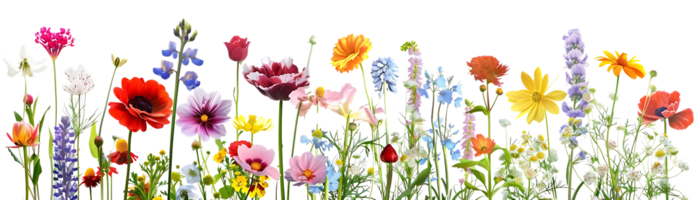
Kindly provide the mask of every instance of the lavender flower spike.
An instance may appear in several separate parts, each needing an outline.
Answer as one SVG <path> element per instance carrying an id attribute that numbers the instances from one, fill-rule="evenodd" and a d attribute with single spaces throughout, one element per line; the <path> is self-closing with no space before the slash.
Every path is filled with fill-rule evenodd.
<path id="1" fill-rule="evenodd" d="M 78 181 L 77 163 L 75 141 L 75 133 L 71 126 L 69 117 L 63 116 L 61 119 L 61 124 L 55 127 L 55 136 L 53 141 L 54 145 L 54 166 L 53 175 L 54 183 L 53 187 L 54 191 L 53 195 L 55 200 L 77 200 Z"/>

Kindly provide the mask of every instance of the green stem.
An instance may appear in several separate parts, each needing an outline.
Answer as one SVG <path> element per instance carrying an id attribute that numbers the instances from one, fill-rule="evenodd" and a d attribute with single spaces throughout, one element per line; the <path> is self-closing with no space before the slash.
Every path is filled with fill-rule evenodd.
<path id="1" fill-rule="evenodd" d="M 344 167 L 350 163 L 346 163 L 347 155 L 348 138 L 349 126 L 350 117 L 349 114 L 346 118 L 345 132 L 343 140 L 344 140 L 344 144 L 342 148 L 342 151 L 340 156 L 342 157 L 343 164 L 340 168 L 341 172 L 341 177 L 339 181 L 338 197 L 339 199 L 343 199 L 342 195 L 343 191 L 343 183 L 345 180 L 345 172 L 347 167 Z"/>
<path id="2" fill-rule="evenodd" d="M 329 192 L 329 180 L 330 179 L 326 178 L 324 189 L 324 200 L 328 200 Z"/>
<path id="3" fill-rule="evenodd" d="M 548 123 L 548 119 L 546 111 L 544 114 L 545 118 L 546 125 L 547 139 L 547 143 L 548 149 L 547 147 L 548 155 L 549 156 L 551 156 L 551 150 L 550 150 L 552 146 L 551 146 L 550 142 Z M 573 155 L 573 151 L 572 149 L 572 153 Z"/>
<path id="4" fill-rule="evenodd" d="M 386 190 L 385 188 L 386 194 L 384 195 L 384 199 L 386 200 L 388 200 L 390 199 L 391 191 L 392 180 L 393 172 L 393 167 L 392 163 L 388 163 L 387 181 L 386 188 Z"/>
<path id="5" fill-rule="evenodd" d="M 234 90 L 236 92 L 234 100 L 235 102 L 235 117 L 237 118 L 239 114 L 238 112 L 239 96 L 239 90 L 240 92 L 239 84 L 240 66 L 241 62 L 237 62 L 236 79 L 236 86 Z M 240 129 L 236 129 L 236 135 L 237 133 L 236 139 L 238 142 L 240 134 L 239 133 Z M 252 138 L 252 133 L 251 136 Z M 252 140 L 251 143 L 252 145 Z"/>
<path id="6" fill-rule="evenodd" d="M 282 143 L 283 141 L 282 130 L 283 120 L 282 122 L 283 106 L 283 100 L 279 100 L 279 113 L 278 140 L 279 160 L 279 166 L 280 174 L 284 174 L 284 170 L 283 153 L 283 147 Z M 283 200 L 287 199 L 285 197 L 284 178 L 280 178 L 279 180 L 281 192 L 281 199 Z"/>
<path id="7" fill-rule="evenodd" d="M 665 177 L 668 184 L 669 175 L 668 177 L 668 156 L 666 156 L 665 161 Z M 664 123 L 664 137 L 668 136 L 667 135 L 667 120 L 665 119 L 663 119 Z M 669 200 L 669 192 L 671 192 L 667 190 L 665 196 L 666 196 L 666 200 Z"/>
<path id="8" fill-rule="evenodd" d="M 23 103 L 22 110 L 23 114 L 22 115 L 22 119 L 26 119 L 25 118 L 26 109 L 24 109 L 26 104 L 27 98 L 27 85 L 26 76 L 23 75 L 24 81 L 24 94 L 23 99 L 25 100 L 21 103 Z"/>
<path id="9" fill-rule="evenodd" d="M 203 180 L 202 171 L 198 170 L 197 170 L 199 174 L 201 191 L 203 198 L 207 200 L 206 195 L 205 185 L 203 184 Z M 200 166 L 201 168 L 202 163 L 200 160 L 201 147 L 199 150 L 195 149 L 196 156 L 197 158 L 198 166 Z M 205 163 L 206 165 L 206 162 Z"/>
<path id="10" fill-rule="evenodd" d="M 100 127 L 98 135 L 101 136 L 101 131 L 103 126 L 104 118 L 106 114 L 106 111 L 109 100 L 109 97 L 111 93 L 112 89 L 113 80 L 115 76 L 117 68 L 116 66 L 115 69 L 114 69 L 108 90 L 107 96 L 106 97 L 104 106 L 101 119 L 100 122 Z"/>
<path id="11" fill-rule="evenodd" d="M 568 189 L 568 199 L 571 200 L 572 198 L 572 177 L 572 169 L 574 168 L 573 164 L 573 158 L 574 150 L 573 148 L 569 156 L 569 167 L 568 172 L 569 170 L 568 176 L 569 176 L 567 181 Z"/>
<path id="12" fill-rule="evenodd" d="M 370 108 L 373 113 L 375 112 L 375 109 L 373 105 L 369 96 L 368 91 L 366 85 L 365 75 L 364 70 L 362 63 L 359 63 L 359 64 L 361 68 L 362 75 L 364 88 L 368 102 L 368 104 Z"/>
<path id="13" fill-rule="evenodd" d="M 438 155 L 437 145 L 437 141 L 439 136 L 442 141 L 442 137 L 439 135 L 436 136 L 436 134 L 440 128 L 438 127 L 437 129 L 433 128 L 433 157 L 434 161 L 436 170 L 438 191 L 437 195 L 441 197 L 441 189 L 440 178 L 441 180 L 438 158 L 437 153 Z M 441 102 L 438 107 L 437 115 L 438 117 L 438 122 L 439 120 L 440 112 L 442 104 Z M 432 122 L 431 120 L 431 124 L 435 124 Z"/>
<path id="14" fill-rule="evenodd" d="M 92 192 L 91 187 L 88 187 L 89 189 L 90 200 L 92 200 Z"/>
<path id="15" fill-rule="evenodd" d="M 488 197 L 489 200 L 492 200 L 493 196 L 492 189 L 493 189 L 492 184 L 492 177 L 491 170 L 492 164 L 491 160 L 492 156 L 490 154 L 487 156 L 489 165 L 488 166 L 488 191 L 490 195 Z M 491 138 L 491 119 L 490 112 L 487 116 L 488 122 L 488 138 Z M 528 189 L 529 187 L 529 178 L 528 180 Z M 529 188 L 528 191 L 529 193 Z"/>
<path id="16" fill-rule="evenodd" d="M 27 148 L 25 145 L 23 148 L 24 156 L 24 160 L 25 178 L 25 183 L 26 187 L 25 192 L 26 200 L 29 200 L 29 189 L 30 191 L 28 176 L 29 178 L 29 170 L 28 166 L 29 158 L 27 155 Z"/>
<path id="17" fill-rule="evenodd" d="M 290 157 L 294 157 L 294 153 L 296 141 L 296 137 L 298 121 L 301 107 L 301 100 L 298 104 L 298 106 L 295 123 L 292 146 L 291 155 Z M 287 182 L 287 191 L 291 191 L 290 188 L 290 182 Z M 287 199 L 290 199 L 289 196 L 291 192 L 287 193 Z"/>
<path id="18" fill-rule="evenodd" d="M 449 175 L 448 160 L 446 155 L 447 150 L 443 141 L 443 157 L 445 172 L 446 177 L 445 179 L 447 186 L 448 187 L 450 186 L 449 181 L 450 176 Z M 448 116 L 449 104 L 448 105 L 446 108 L 445 116 L 444 121 L 444 131 L 442 131 L 442 135 L 441 139 L 447 134 L 447 130 L 448 126 L 447 121 Z M 446 193 L 450 194 L 449 193 L 449 188 L 447 188 L 446 189 Z M 451 195 L 447 195 L 448 200 L 450 196 Z"/>
<path id="19" fill-rule="evenodd" d="M 431 119 L 429 123 L 431 124 L 432 130 L 436 130 L 433 122 L 434 122 L 434 107 L 436 99 L 437 98 L 433 98 L 432 104 L 431 107 Z M 429 151 L 436 151 L 435 134 L 436 131 L 433 131 L 433 149 L 429 149 Z M 428 181 L 428 186 L 429 196 L 432 195 L 432 188 L 431 190 L 432 185 L 432 181 Z M 431 159 L 426 159 L 428 162 L 428 166 L 431 166 Z M 436 164 L 435 167 L 437 172 L 439 169 L 436 162 Z M 435 95 L 435 91 L 433 90 L 432 96 L 434 97 Z M 434 154 L 436 158 L 436 154 L 434 152 Z M 438 182 L 438 186 L 439 188 L 439 184 Z M 435 194 L 438 195 L 440 194 Z"/>
<path id="20" fill-rule="evenodd" d="M 616 176 L 617 175 L 613 174 L 612 167 L 612 165 L 610 157 L 609 138 L 610 134 L 610 127 L 612 126 L 612 122 L 617 98 L 619 84 L 620 76 L 617 76 L 616 86 L 615 93 L 613 100 L 613 106 L 611 112 L 611 114 L 608 120 L 606 141 L 605 145 L 607 153 L 607 157 L 609 168 L 609 173 L 611 177 L 613 189 L 614 190 L 616 191 L 617 187 L 616 183 Z"/>
<path id="21" fill-rule="evenodd" d="M 181 42 L 180 49 L 178 57 L 178 67 L 176 72 L 175 81 L 175 91 L 173 99 L 173 110 L 170 123 L 171 123 L 170 145 L 169 150 L 169 161 L 168 168 L 169 166 L 168 173 L 168 186 L 172 185 L 172 174 L 173 148 L 174 138 L 175 126 L 175 122 L 177 107 L 179 87 L 179 79 L 181 70 L 182 60 L 182 52 L 185 46 L 185 42 L 181 37 L 180 42 Z M 171 195 L 171 187 L 168 187 L 167 196 L 170 197 Z"/>
<path id="22" fill-rule="evenodd" d="M 55 117 L 53 121 L 53 126 L 58 126 L 58 122 L 59 118 L 58 116 L 61 112 L 61 104 L 58 104 L 58 92 L 57 92 L 59 81 L 56 77 L 56 68 L 58 61 L 57 63 L 58 58 L 51 58 L 51 65 L 53 68 L 53 78 L 54 76 L 53 83 L 54 115 Z M 53 134 L 49 134 L 49 156 L 49 163 L 53 163 Z M 53 174 L 54 168 L 53 164 L 48 164 L 51 169 L 51 170 Z M 53 187 L 50 187 L 51 191 L 50 190 L 51 194 L 53 194 Z M 53 196 L 54 195 L 49 195 L 50 199 L 53 200 Z M 53 178 L 51 178 L 51 185 L 53 185 Z M 50 128 L 48 130 L 52 131 Z"/>
<path id="23" fill-rule="evenodd" d="M 204 166 L 206 170 L 208 175 L 210 175 L 210 172 L 208 168 L 207 163 L 204 157 L 204 153 L 201 153 L 201 151 L 200 152 L 201 154 L 200 155 L 202 160 L 204 160 Z M 201 136 L 198 136 L 198 141 L 199 139 L 200 144 L 202 144 Z"/>
<path id="24" fill-rule="evenodd" d="M 105 171 L 104 167 L 102 164 L 102 149 L 100 146 L 98 149 L 98 157 L 99 155 L 98 162 L 99 162 L 98 164 L 100 171 L 99 169 L 100 179 L 100 183 L 103 183 L 103 179 L 104 175 L 103 171 Z M 104 199 L 104 194 L 103 196 L 104 188 L 104 184 L 100 184 L 100 192 L 101 200 Z"/>
<path id="25" fill-rule="evenodd" d="M 131 144 L 132 132 L 130 129 L 128 136 L 128 140 L 127 159 L 127 165 L 126 178 L 125 183 L 123 200 L 127 200 L 128 188 L 129 179 L 130 173 L 131 159 L 132 161 L 131 154 Z"/>

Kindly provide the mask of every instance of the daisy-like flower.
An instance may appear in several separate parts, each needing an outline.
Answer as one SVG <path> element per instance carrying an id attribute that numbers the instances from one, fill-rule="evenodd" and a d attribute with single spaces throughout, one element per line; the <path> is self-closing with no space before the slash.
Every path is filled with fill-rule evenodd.
<path id="1" fill-rule="evenodd" d="M 399 71 L 398 67 L 389 56 L 385 58 L 380 58 L 372 63 L 372 70 L 371 74 L 375 88 L 378 93 L 380 98 L 382 97 L 385 83 L 389 92 L 395 93 L 398 92 L 396 88 L 398 75 Z"/>
<path id="2" fill-rule="evenodd" d="M 115 142 L 115 146 L 117 151 L 107 155 L 107 158 L 109 158 L 111 162 L 120 165 L 126 164 L 128 161 L 128 159 L 131 159 L 130 163 L 134 163 L 138 158 L 132 151 L 131 155 L 127 155 L 128 147 L 128 142 L 124 139 L 120 139 Z"/>
<path id="3" fill-rule="evenodd" d="M 222 148 L 218 153 L 213 156 L 213 160 L 217 163 L 221 163 L 223 161 L 227 154 L 228 154 L 226 149 L 224 148 Z"/>
<path id="4" fill-rule="evenodd" d="M 471 138 L 472 147 L 476 154 L 473 156 L 477 157 L 483 154 L 491 154 L 495 146 L 495 142 L 494 140 L 489 138 L 485 138 L 482 134 L 479 134 L 475 137 Z"/>
<path id="5" fill-rule="evenodd" d="M 35 35 L 35 42 L 42 45 L 46 50 L 49 54 L 51 58 L 55 61 L 58 57 L 63 48 L 68 47 L 74 47 L 74 39 L 71 34 L 70 29 L 60 28 L 60 32 L 51 32 L 51 28 L 43 27 Z"/>
<path id="6" fill-rule="evenodd" d="M 271 165 L 274 158 L 275 151 L 264 147 L 259 145 L 254 145 L 250 148 L 241 146 L 238 147 L 238 156 L 234 158 L 236 162 L 244 169 L 254 175 L 258 176 L 262 176 L 266 175 L 275 180 L 279 179 L 280 175 L 279 171 Z"/>
<path id="7" fill-rule="evenodd" d="M 111 167 L 111 165 L 106 173 L 109 177 L 112 177 L 113 174 L 118 174 L 117 169 L 115 167 Z M 98 170 L 96 171 L 100 171 L 102 169 L 99 167 L 97 167 Z"/>
<path id="8" fill-rule="evenodd" d="M 30 123 L 23 121 L 13 123 L 12 135 L 6 133 L 8 137 L 13 143 L 16 146 L 7 146 L 7 148 L 12 148 L 27 147 L 36 146 L 40 144 L 36 140 L 37 134 L 39 130 L 39 124 L 37 124 L 36 128 L 32 127 Z"/>
<path id="9" fill-rule="evenodd" d="M 267 58 L 262 59 L 262 66 L 258 67 L 254 66 L 243 65 L 243 74 L 247 82 L 254 86 L 262 94 L 275 101 L 282 100 L 290 100 L 290 93 L 301 87 L 307 87 L 310 85 L 309 80 L 309 72 L 308 68 L 305 68 L 300 71 L 293 63 L 290 57 L 283 59 L 279 62 L 271 62 L 269 58 Z"/>
<path id="10" fill-rule="evenodd" d="M 46 60 L 41 60 L 37 61 L 28 56 L 26 51 L 26 47 L 23 45 L 20 49 L 19 53 L 20 63 L 12 63 L 12 64 L 5 59 L 3 59 L 7 66 L 8 72 L 7 71 L 8 76 L 13 77 L 21 72 L 23 76 L 33 77 L 33 74 L 44 71 L 48 67 L 42 63 Z M 32 68 L 32 66 L 36 66 L 41 65 L 40 67 L 36 68 Z"/>
<path id="11" fill-rule="evenodd" d="M 528 113 L 527 119 L 528 125 L 533 121 L 541 122 L 544 119 L 545 111 L 556 115 L 560 112 L 559 108 L 555 101 L 562 101 L 566 96 L 566 92 L 559 90 L 555 90 L 545 95 L 545 94 L 549 88 L 549 79 L 547 74 L 545 74 L 543 79 L 540 68 L 538 66 L 534 73 L 535 79 L 533 80 L 527 73 L 523 72 L 521 73 L 521 77 L 523 84 L 527 90 L 511 91 L 506 94 L 508 98 L 509 102 L 513 103 L 511 110 L 520 112 L 516 119 Z"/>
<path id="12" fill-rule="evenodd" d="M 338 94 L 342 96 L 340 101 L 334 102 L 329 105 L 329 109 L 334 112 L 344 117 L 367 122 L 373 125 L 377 124 L 380 118 L 376 116 L 384 113 L 383 108 L 379 107 L 376 107 L 374 114 L 367 105 L 363 106 L 358 110 L 354 111 L 350 109 L 350 105 L 352 101 L 357 90 L 353 86 L 348 83 L 346 83 Z"/>
<path id="13" fill-rule="evenodd" d="M 326 157 L 322 155 L 315 156 L 309 152 L 304 152 L 301 156 L 297 156 L 293 157 L 289 160 L 290 167 L 285 172 L 285 179 L 291 182 L 299 182 L 293 185 L 295 186 L 300 186 L 305 184 L 314 185 L 320 183 L 325 182 L 326 178 Z"/>
<path id="14" fill-rule="evenodd" d="M 348 72 L 358 68 L 358 65 L 363 61 L 368 58 L 367 54 L 372 47 L 369 39 L 364 37 L 364 35 L 359 35 L 355 38 L 354 34 L 351 34 L 346 37 L 340 38 L 333 49 L 333 56 L 331 59 L 331 64 L 335 67 L 336 71 L 343 73 L 344 72 Z"/>
<path id="15" fill-rule="evenodd" d="M 311 139 L 308 136 L 304 135 L 301 137 L 300 142 L 303 144 L 313 144 L 314 149 L 320 149 L 322 152 L 330 150 L 333 146 L 333 143 L 323 140 L 323 136 L 325 136 L 327 132 L 323 131 L 319 129 L 314 129 L 316 130 L 312 130 Z"/>
<path id="16" fill-rule="evenodd" d="M 182 128 L 182 133 L 190 138 L 195 135 L 199 135 L 203 141 L 207 141 L 211 138 L 218 139 L 226 135 L 226 130 L 223 123 L 231 119 L 227 114 L 230 112 L 232 103 L 231 100 L 222 100 L 218 92 L 214 92 L 206 93 L 203 89 L 199 88 L 194 91 L 194 93 L 188 97 L 188 103 L 179 105 L 177 111 L 178 119 L 176 124 Z"/>
<path id="17" fill-rule="evenodd" d="M 153 80 L 144 81 L 142 78 L 135 77 L 131 79 L 122 78 L 122 87 L 115 87 L 113 93 L 121 102 L 109 102 L 110 109 L 109 110 L 110 115 L 119 121 L 121 125 L 126 126 L 131 132 L 146 131 L 147 124 L 154 128 L 159 129 L 171 122 L 167 119 L 172 113 L 171 109 L 173 102 L 166 90 L 164 86 Z"/>
<path id="18" fill-rule="evenodd" d="M 199 182 L 200 180 L 200 174 L 198 168 L 193 164 L 189 164 L 182 167 L 180 175 L 181 174 L 185 178 L 187 183 L 189 184 L 193 184 Z"/>
<path id="19" fill-rule="evenodd" d="M 680 93 L 676 91 L 669 93 L 665 91 L 657 91 L 649 96 L 645 96 L 640 99 L 638 106 L 640 110 L 637 115 L 642 116 L 642 123 L 647 125 L 660 119 L 667 119 L 670 127 L 677 130 L 681 130 L 685 129 L 693 123 L 694 119 L 692 109 L 689 108 L 679 111 L 680 97 Z"/>
<path id="20" fill-rule="evenodd" d="M 639 60 L 635 60 L 636 56 L 629 60 L 627 58 L 627 54 L 623 52 L 622 55 L 616 51 L 614 55 L 608 51 L 604 51 L 605 56 L 596 57 L 596 60 L 601 62 L 598 67 L 602 67 L 609 64 L 607 71 L 613 70 L 614 76 L 619 76 L 621 71 L 624 71 L 630 78 L 635 79 L 638 77 L 643 79 L 646 74 L 643 65 L 639 64 Z"/>
<path id="21" fill-rule="evenodd" d="M 247 121 L 243 115 L 240 115 L 236 118 L 235 118 L 233 122 L 236 129 L 245 131 L 247 132 L 251 132 L 251 134 L 254 134 L 261 131 L 266 131 L 271 130 L 275 127 L 271 124 L 271 119 L 267 119 L 267 120 L 263 117 L 258 116 L 254 115 L 249 115 L 248 120 Z"/>
<path id="22" fill-rule="evenodd" d="M 486 84 L 490 83 L 496 86 L 501 87 L 503 83 L 500 80 L 502 76 L 506 75 L 509 69 L 508 66 L 501 63 L 493 56 L 478 56 L 471 59 L 467 64 L 470 68 L 470 74 L 474 76 L 475 80 L 477 80 L 483 83 L 485 80 Z"/>
<path id="23" fill-rule="evenodd" d="M 72 95 L 81 95 L 86 94 L 94 88 L 95 84 L 91 76 L 85 69 L 82 65 L 78 65 L 77 69 L 69 68 L 65 71 L 69 84 L 63 86 L 64 91 Z"/>
<path id="24" fill-rule="evenodd" d="M 81 185 L 85 184 L 84 185 L 89 188 L 93 188 L 100 184 L 100 177 L 99 173 L 95 173 L 93 169 L 94 168 L 88 168 L 85 172 L 82 178 L 84 180 L 79 184 Z"/>

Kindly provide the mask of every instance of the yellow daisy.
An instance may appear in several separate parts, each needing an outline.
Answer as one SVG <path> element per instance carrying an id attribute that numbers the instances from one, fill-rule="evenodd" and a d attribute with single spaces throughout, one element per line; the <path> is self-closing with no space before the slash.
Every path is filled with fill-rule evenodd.
<path id="1" fill-rule="evenodd" d="M 603 56 L 596 56 L 593 60 L 599 61 L 598 66 L 608 66 L 607 70 L 609 74 L 611 71 L 616 77 L 620 76 L 620 72 L 625 72 L 625 74 L 631 78 L 629 79 L 643 78 L 647 76 L 647 72 L 644 69 L 644 65 L 639 63 L 639 59 L 634 59 L 638 56 L 635 54 L 630 55 L 625 52 L 620 53 L 614 48 L 615 54 L 611 51 L 603 49 Z"/>
<path id="2" fill-rule="evenodd" d="M 249 115 L 249 117 L 247 121 L 243 115 L 239 115 L 238 117 L 233 120 L 234 126 L 236 129 L 245 131 L 254 134 L 260 131 L 266 131 L 270 130 L 274 127 L 271 123 L 271 119 L 267 119 L 267 120 L 263 117 L 259 117 L 255 115 Z"/>
<path id="3" fill-rule="evenodd" d="M 545 95 L 545 94 L 549 87 L 549 78 L 547 74 L 545 74 L 543 79 L 540 68 L 538 66 L 534 73 L 535 79 L 533 80 L 527 73 L 523 72 L 521 74 L 521 79 L 527 90 L 511 91 L 506 94 L 509 102 L 513 103 L 510 110 L 520 112 L 516 119 L 528 113 L 527 119 L 528 125 L 533 121 L 541 122 L 544 118 L 545 114 L 545 110 L 550 113 L 555 114 L 559 114 L 559 108 L 555 101 L 562 101 L 567 95 L 564 91 L 558 90 L 553 91 Z"/>

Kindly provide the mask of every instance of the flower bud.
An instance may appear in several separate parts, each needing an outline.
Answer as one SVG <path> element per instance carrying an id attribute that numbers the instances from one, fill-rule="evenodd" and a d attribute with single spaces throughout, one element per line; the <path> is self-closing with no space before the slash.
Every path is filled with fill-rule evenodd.
<path id="1" fill-rule="evenodd" d="M 94 143 L 98 148 L 102 146 L 104 142 L 102 137 L 98 136 L 94 139 Z"/>
<path id="2" fill-rule="evenodd" d="M 160 150 L 159 153 L 161 155 L 165 155 L 166 152 L 164 150 Z"/>
<path id="3" fill-rule="evenodd" d="M 195 40 L 197 35 L 198 35 L 198 31 L 196 29 L 195 31 L 191 36 L 189 40 L 191 42 L 193 42 Z"/>
<path id="4" fill-rule="evenodd" d="M 208 186 L 213 184 L 214 182 L 214 178 L 210 175 L 206 175 L 203 179 L 203 183 Z"/>
<path id="5" fill-rule="evenodd" d="M 591 93 L 595 93 L 596 91 L 596 89 L 594 88 L 590 88 L 587 90 Z"/>
<path id="6" fill-rule="evenodd" d="M 649 74 L 651 77 L 652 78 L 656 77 L 658 75 L 657 72 L 658 71 L 652 70 L 649 72 Z"/>
<path id="7" fill-rule="evenodd" d="M 176 169 L 179 169 L 181 167 L 178 165 L 176 165 Z"/>
<path id="8" fill-rule="evenodd" d="M 156 156 L 153 158 L 157 161 L 160 160 L 160 156 Z"/>
<path id="9" fill-rule="evenodd" d="M 193 141 L 191 145 L 191 148 L 194 150 L 201 148 L 201 145 L 199 141 Z"/>
<path id="10" fill-rule="evenodd" d="M 151 163 L 148 161 L 144 161 L 144 165 L 149 165 Z"/>
<path id="11" fill-rule="evenodd" d="M 206 151 L 206 154 L 210 155 L 208 154 L 212 153 L 210 151 Z"/>
<path id="12" fill-rule="evenodd" d="M 503 93 L 503 92 L 502 88 L 497 88 L 496 93 L 498 95 L 502 95 Z"/>
<path id="13" fill-rule="evenodd" d="M 137 179 L 137 181 L 141 182 L 145 181 L 145 178 L 142 176 L 138 176 Z"/>
<path id="14" fill-rule="evenodd" d="M 221 196 L 222 195 L 218 192 L 214 192 L 213 196 L 215 197 L 213 198 L 219 199 Z"/>
<path id="15" fill-rule="evenodd" d="M 171 175 L 171 179 L 176 182 L 182 181 L 181 180 L 181 174 L 178 172 L 172 172 Z"/>
<path id="16" fill-rule="evenodd" d="M 479 90 L 482 92 L 486 91 L 486 86 L 482 84 L 482 85 L 479 86 Z"/>
<path id="17" fill-rule="evenodd" d="M 385 146 L 380 155 L 381 161 L 387 163 L 393 163 L 397 162 L 399 158 L 395 150 L 390 143 L 389 145 Z"/>
<path id="18" fill-rule="evenodd" d="M 309 43 L 313 44 L 311 45 L 316 45 L 317 44 L 315 36 L 312 35 L 309 40 Z"/>
<path id="19" fill-rule="evenodd" d="M 650 85 L 650 89 L 652 93 L 653 93 L 657 91 L 657 87 L 654 85 Z"/>
<path id="20" fill-rule="evenodd" d="M 28 94 L 27 94 L 24 100 L 24 101 L 26 104 L 27 105 L 32 105 L 34 100 L 32 96 Z"/>
<path id="21" fill-rule="evenodd" d="M 357 124 L 353 122 L 354 123 L 350 123 L 348 127 L 348 128 L 350 131 L 354 131 L 357 130 Z"/>
<path id="22" fill-rule="evenodd" d="M 367 170 L 367 174 L 370 175 L 374 175 L 374 168 L 373 167 L 369 167 Z"/>
<path id="23" fill-rule="evenodd" d="M 221 174 L 225 174 L 229 171 L 226 170 L 221 170 Z"/>
<path id="24" fill-rule="evenodd" d="M 675 155 L 674 156 L 678 154 L 679 150 L 674 148 L 669 150 L 671 155 Z"/>

